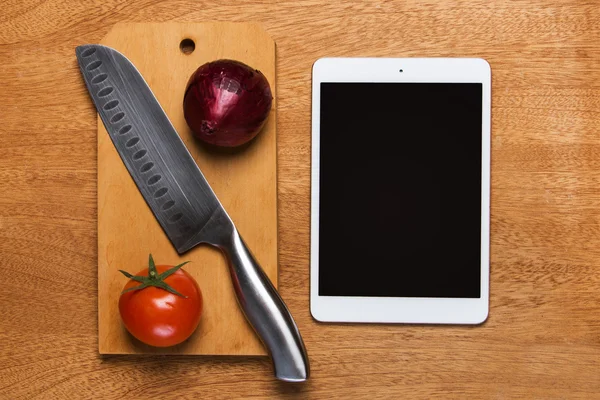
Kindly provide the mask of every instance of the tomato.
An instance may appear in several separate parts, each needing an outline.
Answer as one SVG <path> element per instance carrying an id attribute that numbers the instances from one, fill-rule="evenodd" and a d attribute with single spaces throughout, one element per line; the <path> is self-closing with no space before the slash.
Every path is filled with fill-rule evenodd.
<path id="1" fill-rule="evenodd" d="M 192 335 L 199 323 L 203 308 L 203 300 L 201 291 L 197 283 L 191 275 L 184 270 L 180 269 L 181 265 L 175 267 L 163 265 L 155 266 L 150 255 L 150 266 L 133 276 L 121 270 L 127 276 L 131 278 L 124 288 L 119 300 L 119 311 L 123 322 L 127 330 L 139 340 L 149 345 L 159 347 L 166 347 L 180 344 Z M 164 273 L 170 270 L 168 276 L 161 278 Z"/>

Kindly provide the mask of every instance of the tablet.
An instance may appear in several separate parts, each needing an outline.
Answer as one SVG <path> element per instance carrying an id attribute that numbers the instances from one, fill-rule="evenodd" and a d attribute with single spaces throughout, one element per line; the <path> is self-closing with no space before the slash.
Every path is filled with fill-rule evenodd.
<path id="1" fill-rule="evenodd" d="M 319 321 L 358 322 L 478 324 L 487 319 L 489 298 L 490 137 L 491 73 L 489 65 L 484 59 L 322 58 L 313 65 L 311 201 L 311 277 L 310 305 L 313 317 Z"/>

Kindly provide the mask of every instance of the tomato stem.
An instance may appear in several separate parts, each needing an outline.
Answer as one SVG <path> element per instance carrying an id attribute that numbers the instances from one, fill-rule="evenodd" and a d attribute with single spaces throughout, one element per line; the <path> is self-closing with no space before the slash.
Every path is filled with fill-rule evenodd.
<path id="1" fill-rule="evenodd" d="M 149 275 L 151 279 L 155 279 L 157 274 L 156 266 L 152 256 L 153 255 L 149 254 Z"/>
<path id="2" fill-rule="evenodd" d="M 128 278 L 140 283 L 140 285 L 135 287 L 129 288 L 123 291 L 122 294 L 127 292 L 141 290 L 147 287 L 152 286 L 157 287 L 184 298 L 188 298 L 163 281 L 178 270 L 183 266 L 189 262 L 187 261 L 171 268 L 159 275 L 157 271 L 155 263 L 151 254 L 149 256 L 149 266 L 148 268 L 149 272 L 148 276 L 135 276 L 123 270 L 118 270 Z"/>

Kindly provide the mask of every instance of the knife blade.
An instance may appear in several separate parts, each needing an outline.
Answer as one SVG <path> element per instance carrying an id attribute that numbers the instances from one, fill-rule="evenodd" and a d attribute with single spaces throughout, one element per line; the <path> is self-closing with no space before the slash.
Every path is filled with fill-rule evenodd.
<path id="1" fill-rule="evenodd" d="M 287 307 L 245 243 L 166 114 L 139 71 L 125 56 L 114 49 L 101 45 L 84 45 L 76 48 L 76 57 L 87 88 L 100 117 L 117 151 L 139 190 L 177 252 L 181 254 L 202 243 L 218 247 L 227 257 L 235 293 L 239 304 L 247 319 L 269 351 L 277 378 L 284 381 L 305 381 L 309 376 L 309 363 L 303 340 Z"/>

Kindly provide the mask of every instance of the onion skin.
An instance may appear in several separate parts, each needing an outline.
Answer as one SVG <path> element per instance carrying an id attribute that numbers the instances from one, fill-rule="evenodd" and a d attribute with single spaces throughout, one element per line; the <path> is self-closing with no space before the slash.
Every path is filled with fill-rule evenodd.
<path id="1" fill-rule="evenodd" d="M 188 82 L 184 98 L 184 118 L 196 137 L 205 142 L 213 145 L 227 147 L 234 147 L 242 145 L 253 139 L 262 129 L 270 113 L 272 102 L 272 93 L 267 79 L 260 71 L 256 70 L 241 62 L 232 60 L 219 60 L 201 65 L 192 75 Z"/>

